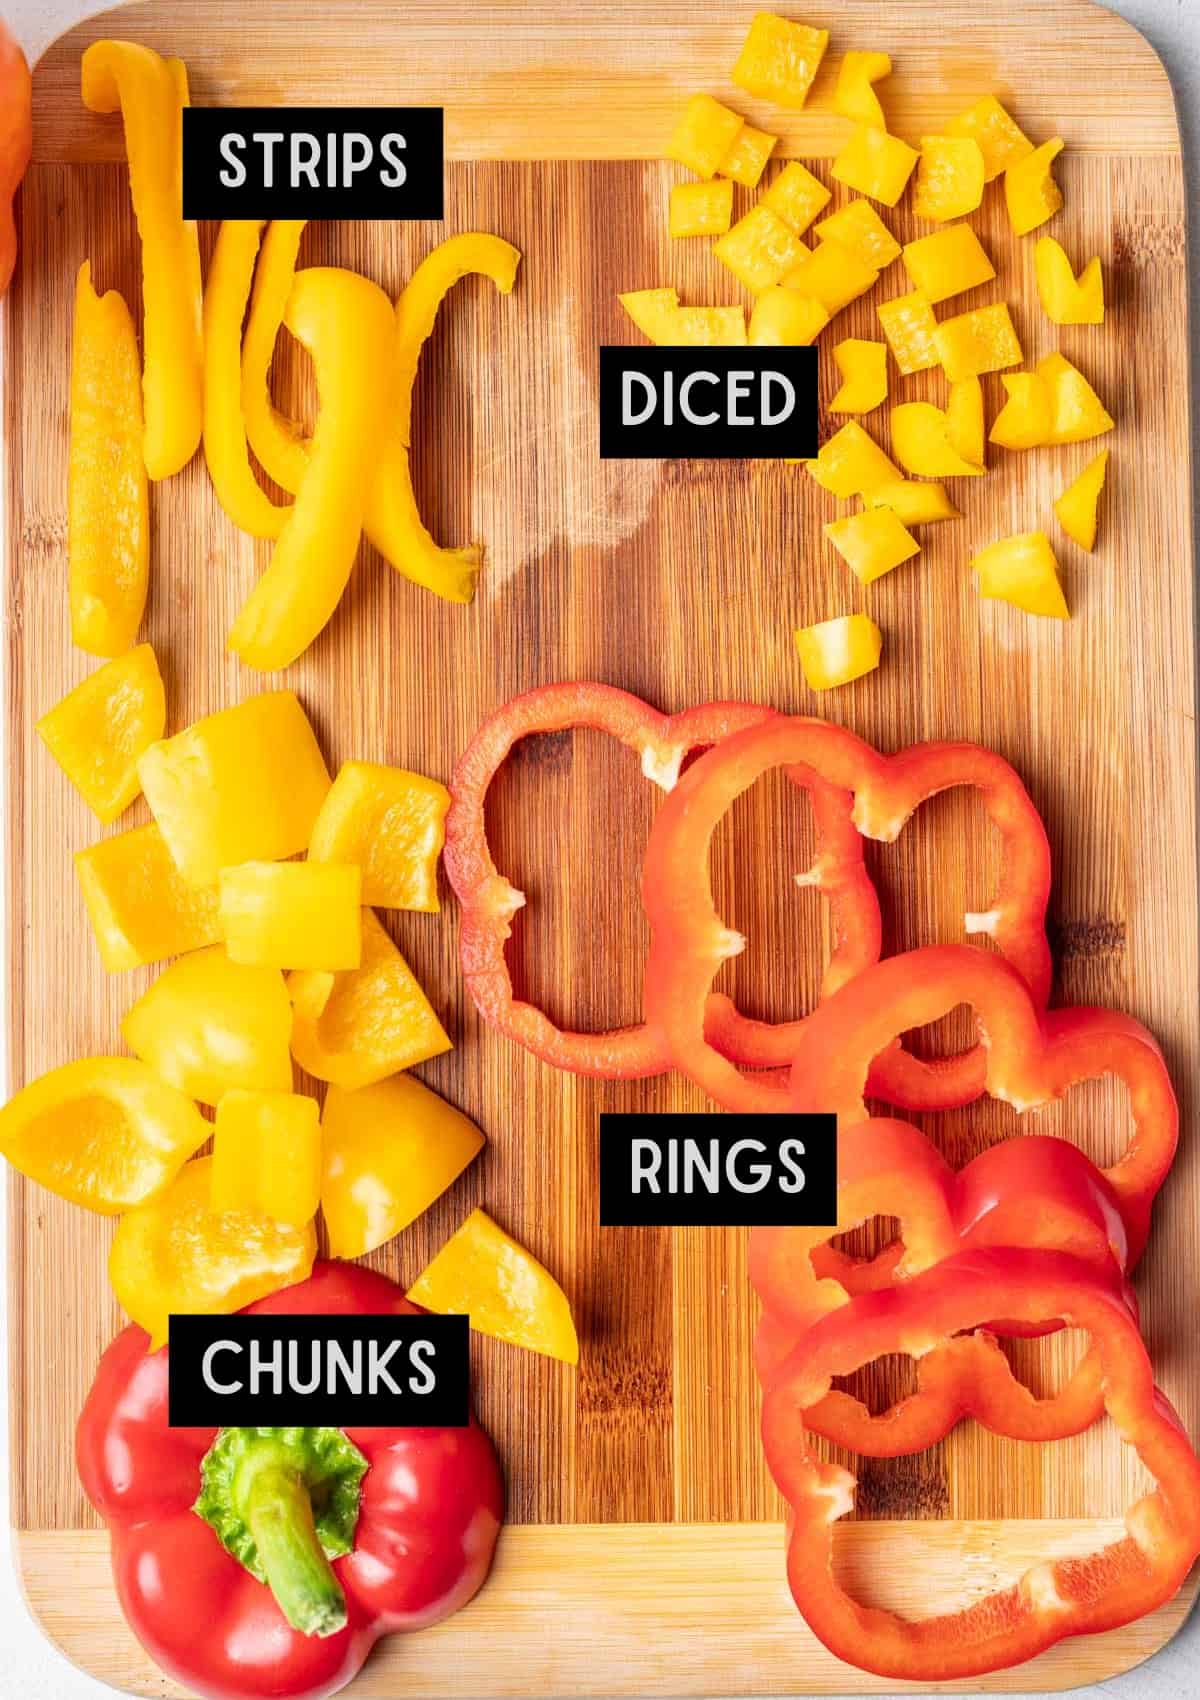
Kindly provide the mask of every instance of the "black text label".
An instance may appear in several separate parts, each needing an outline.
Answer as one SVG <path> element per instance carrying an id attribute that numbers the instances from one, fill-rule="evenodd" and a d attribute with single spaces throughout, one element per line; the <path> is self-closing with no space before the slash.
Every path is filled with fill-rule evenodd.
<path id="1" fill-rule="evenodd" d="M 686 348 L 605 346 L 600 349 L 600 452 L 602 458 L 810 458 L 817 453 L 816 349 L 809 347 Z"/>

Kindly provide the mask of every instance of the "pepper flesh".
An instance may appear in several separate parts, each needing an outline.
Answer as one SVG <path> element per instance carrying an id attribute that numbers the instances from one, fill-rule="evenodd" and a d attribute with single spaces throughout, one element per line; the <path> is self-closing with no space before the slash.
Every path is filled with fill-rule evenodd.
<path id="1" fill-rule="evenodd" d="M 933 344 L 948 379 L 953 383 L 1020 364 L 1024 356 L 1006 302 L 1000 302 L 940 321 L 933 333 Z"/>
<path id="2" fill-rule="evenodd" d="M 802 108 L 828 45 L 829 33 L 765 11 L 755 14 L 731 75 L 732 81 L 752 95 L 792 108 Z"/>
<path id="3" fill-rule="evenodd" d="M 110 973 L 120 972 L 219 942 L 216 886 L 194 888 L 183 879 L 155 822 L 106 839 L 74 855 L 76 872 L 104 969 Z"/>
<path id="4" fill-rule="evenodd" d="M 900 372 L 907 375 L 936 366 L 941 359 L 936 344 L 937 322 L 929 300 L 921 291 L 913 291 L 906 295 L 878 305 L 876 312 Z"/>
<path id="5" fill-rule="evenodd" d="M 871 289 L 878 280 L 878 272 L 835 238 L 823 237 L 811 255 L 804 256 L 785 279 L 787 286 L 819 301 L 831 316 Z"/>
<path id="6" fill-rule="evenodd" d="M 824 691 L 851 682 L 874 670 L 879 664 L 882 647 L 882 637 L 879 627 L 867 615 L 859 613 L 821 622 L 795 631 L 795 640 L 806 682 L 812 690 Z"/>
<path id="7" fill-rule="evenodd" d="M 901 255 L 905 269 L 915 289 L 930 303 L 935 304 L 995 279 L 995 269 L 971 226 L 964 223 L 950 225 L 944 229 L 905 244 Z"/>
<path id="8" fill-rule="evenodd" d="M 862 583 L 870 583 L 920 552 L 920 546 L 890 508 L 877 506 L 823 525 L 823 533 Z"/>
<path id="9" fill-rule="evenodd" d="M 225 1092 L 217 1105 L 212 1160 L 210 1208 L 215 1213 L 241 1212 L 301 1228 L 315 1217 L 320 1200 L 322 1141 L 319 1107 L 313 1098 L 286 1091 L 234 1089 Z"/>
<path id="10" fill-rule="evenodd" d="M 922 139 L 912 208 L 917 217 L 943 222 L 961 217 L 977 209 L 982 201 L 985 179 L 984 159 L 978 143 L 973 137 L 927 136 Z"/>
<path id="11" fill-rule="evenodd" d="M 619 297 L 622 307 L 635 324 L 653 344 L 667 346 L 745 346 L 747 339 L 745 312 L 741 307 L 681 307 L 676 290 L 671 288 L 623 292 Z"/>
<path id="12" fill-rule="evenodd" d="M 756 188 L 768 160 L 778 140 L 776 136 L 744 123 L 738 133 L 734 143 L 717 168 L 718 174 L 751 189 Z"/>
<path id="13" fill-rule="evenodd" d="M 774 284 L 760 293 L 752 310 L 748 331 L 748 340 L 751 346 L 809 346 L 829 322 L 829 313 L 821 302 L 795 290 Z"/>
<path id="14" fill-rule="evenodd" d="M 242 414 L 249 445 L 269 476 L 290 494 L 300 489 L 307 467 L 307 443 L 301 428 L 273 405 L 269 384 L 269 373 L 276 341 L 283 322 L 295 275 L 300 244 L 307 220 L 274 220 L 268 226 L 259 251 L 242 346 L 241 383 Z"/>
<path id="15" fill-rule="evenodd" d="M 1041 237 L 1035 247 L 1035 272 L 1041 306 L 1055 324 L 1099 324 L 1104 322 L 1103 276 L 1099 257 L 1094 255 L 1077 278 L 1063 247 L 1053 237 Z"/>
<path id="16" fill-rule="evenodd" d="M 739 115 L 707 94 L 698 94 L 691 98 L 668 143 L 667 156 L 690 169 L 703 179 L 711 179 L 736 144 L 745 123 Z"/>
<path id="17" fill-rule="evenodd" d="M 32 89 L 30 71 L 22 50 L 5 24 L 0 20 L 0 298 L 6 292 L 14 271 L 17 257 L 17 239 L 13 213 L 13 200 L 29 161 L 32 139 Z"/>
<path id="18" fill-rule="evenodd" d="M 1115 422 L 1104 407 L 1095 391 L 1077 368 L 1060 353 L 1056 352 L 1045 357 L 1037 363 L 1036 374 L 1046 386 L 1049 397 L 1049 443 L 1059 445 L 1089 440 L 1114 428 Z"/>
<path id="19" fill-rule="evenodd" d="M 891 432 L 893 452 L 905 471 L 921 477 L 937 479 L 953 476 L 979 476 L 984 468 L 965 459 L 951 441 L 949 413 L 928 402 L 907 402 L 891 408 Z"/>
<path id="20" fill-rule="evenodd" d="M 821 181 L 799 161 L 789 161 L 760 198 L 760 203 L 776 215 L 798 236 L 802 236 L 831 198 L 831 193 Z"/>
<path id="21" fill-rule="evenodd" d="M 1049 443 L 1051 427 L 1051 400 L 1048 386 L 1038 373 L 1002 374 L 1001 381 L 1007 393 L 1007 399 L 993 423 L 989 436 L 990 441 L 1007 448 L 1021 450 Z"/>
<path id="22" fill-rule="evenodd" d="M 867 430 L 852 419 L 848 421 L 822 445 L 815 460 L 807 462 L 808 472 L 822 487 L 843 500 L 855 495 L 866 497 L 879 486 L 897 481 L 900 477 L 900 471 L 873 439 Z"/>
<path id="23" fill-rule="evenodd" d="M 947 135 L 973 137 L 979 145 L 984 159 L 986 181 L 991 182 L 1016 161 L 1034 152 L 1033 145 L 999 101 L 989 94 L 945 125 Z"/>
<path id="24" fill-rule="evenodd" d="M 358 968 L 362 953 L 362 879 L 359 867 L 340 863 L 268 862 L 254 861 L 223 869 L 219 878 L 219 916 L 231 962 L 283 969 L 338 971 Z"/>
<path id="25" fill-rule="evenodd" d="M 1071 617 L 1058 575 L 1058 564 L 1051 545 L 1043 531 L 1014 535 L 989 545 L 972 556 L 971 565 L 978 574 L 979 593 L 983 598 L 1003 600 L 1029 614 L 1065 620 Z"/>
<path id="26" fill-rule="evenodd" d="M 100 821 L 107 825 L 119 817 L 140 792 L 136 761 L 148 746 L 164 736 L 166 715 L 165 690 L 152 647 L 145 643 L 100 667 L 38 721 L 34 730 Z"/>
<path id="27" fill-rule="evenodd" d="M 815 233 L 819 240 L 835 239 L 861 262 L 879 273 L 902 253 L 901 246 L 869 201 L 858 197 L 845 204 L 815 226 Z"/>
<path id="28" fill-rule="evenodd" d="M 1054 508 L 1060 523 L 1069 536 L 1081 547 L 1090 552 L 1095 546 L 1098 522 L 1097 518 L 1099 498 L 1105 482 L 1109 451 L 1103 449 L 1055 501 Z"/>
<path id="29" fill-rule="evenodd" d="M 862 414 L 871 411 L 885 401 L 888 395 L 887 348 L 884 343 L 860 339 L 845 339 L 834 347 L 833 354 L 842 376 L 842 382 L 830 403 L 830 411 L 836 413 Z"/>
<path id="30" fill-rule="evenodd" d="M 436 913 L 440 909 L 437 891 L 437 867 L 444 841 L 445 819 L 451 795 L 441 783 L 404 769 L 364 762 L 347 762 L 341 766 L 315 820 L 308 848 L 309 863 L 337 862 L 358 865 L 362 871 L 362 902 L 369 906 Z"/>
<path id="31" fill-rule="evenodd" d="M 676 184 L 671 187 L 669 202 L 669 235 L 674 239 L 723 234 L 729 229 L 732 215 L 733 185 L 729 179 L 690 184 Z"/>
<path id="32" fill-rule="evenodd" d="M 885 52 L 852 50 L 845 53 L 840 67 L 833 98 L 834 109 L 841 115 L 855 122 L 884 130 L 886 126 L 883 109 L 872 85 L 892 74 L 891 57 Z"/>
<path id="33" fill-rule="evenodd" d="M 897 204 L 920 156 L 917 151 L 898 138 L 872 126 L 860 125 L 833 162 L 831 172 L 835 179 L 860 193 L 891 207 Z"/>
<path id="34" fill-rule="evenodd" d="M 1054 138 L 1008 164 L 1005 171 L 1005 195 L 1008 214 L 1013 231 L 1020 237 L 1043 225 L 1060 210 L 1063 204 L 1063 196 L 1052 175 L 1053 162 L 1066 145 L 1061 138 Z"/>
<path id="35" fill-rule="evenodd" d="M 787 274 L 791 272 L 803 255 L 803 244 L 792 228 L 761 200 L 713 244 L 712 252 L 748 289 L 757 292 L 779 282 Z"/>

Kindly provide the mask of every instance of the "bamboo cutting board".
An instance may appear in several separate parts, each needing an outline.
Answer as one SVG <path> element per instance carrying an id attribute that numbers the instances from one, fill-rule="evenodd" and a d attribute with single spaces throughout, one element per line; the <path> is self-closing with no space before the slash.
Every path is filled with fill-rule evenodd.
<path id="1" fill-rule="evenodd" d="M 340 224 L 309 229 L 303 261 L 350 263 L 394 292 L 439 236 L 475 226 L 507 235 L 526 256 L 511 300 L 474 281 L 457 286 L 424 356 L 415 413 L 419 496 L 438 537 L 488 543 L 480 597 L 468 611 L 426 598 L 366 549 L 342 609 L 288 679 L 309 707 L 329 758 L 387 760 L 444 776 L 482 715 L 523 687 L 589 676 L 631 688 L 671 711 L 719 694 L 832 715 L 889 749 L 928 736 L 978 738 L 1015 762 L 1046 817 L 1055 855 L 1056 1000 L 1111 1002 L 1146 1020 L 1163 1042 L 1184 1103 L 1184 1140 L 1137 1283 L 1161 1382 L 1195 1434 L 1200 1428 L 1200 1363 L 1193 1346 L 1200 1232 L 1193 1113 L 1198 1014 L 1190 491 L 1182 169 L 1171 92 L 1156 55 L 1126 23 L 1083 0 L 1014 0 L 989 12 L 959 0 L 801 8 L 834 36 L 808 112 L 788 115 L 739 97 L 727 78 L 753 7 L 581 0 L 573 4 L 261 0 L 252 10 L 211 0 L 152 0 L 79 27 L 52 48 L 35 73 L 35 157 L 19 203 L 24 256 L 7 315 L 9 966 L 11 1087 L 73 1056 L 114 1048 L 119 1017 L 151 976 L 101 974 L 68 854 L 97 833 L 31 727 L 90 666 L 67 642 L 65 488 L 71 291 L 79 261 L 141 306 L 119 124 L 84 112 L 78 94 L 80 53 L 91 39 L 126 34 L 186 60 L 197 104 L 444 103 L 449 157 L 445 226 Z M 666 241 L 668 166 L 657 159 L 685 96 L 707 89 L 783 137 L 780 153 L 828 161 L 847 131 L 828 103 L 844 48 L 886 47 L 897 67 L 883 94 L 893 129 L 914 141 L 981 93 L 996 92 L 1037 140 L 1061 133 L 1066 208 L 1052 227 L 1076 260 L 1100 252 L 1112 307 L 1108 326 L 1058 335 L 1118 418 L 1105 526 L 1095 556 L 1061 547 L 1073 621 L 1063 627 L 977 600 L 966 561 L 983 542 L 1053 522 L 1049 507 L 1096 446 L 993 457 L 990 477 L 955 484 L 964 520 L 924 531 L 922 556 L 862 593 L 819 536 L 835 504 L 798 469 L 768 463 L 601 463 L 597 457 L 596 345 L 634 339 L 616 291 L 674 281 L 686 301 L 737 301 L 737 287 L 701 244 Z M 600 1109 L 704 1107 L 677 1081 L 605 1084 L 559 1076 L 482 1028 L 458 982 L 454 908 L 393 918 L 397 937 L 458 1041 L 422 1074 L 485 1127 L 488 1153 L 433 1210 L 374 1261 L 405 1280 L 479 1201 L 562 1276 L 582 1324 L 580 1372 L 477 1341 L 477 1401 L 506 1461 L 512 1514 L 494 1577 L 473 1607 L 437 1630 L 382 1646 L 354 1690 L 364 1695 L 878 1692 L 892 1688 L 825 1655 L 794 1612 L 784 1584 L 780 1506 L 760 1458 L 750 1344 L 754 1318 L 742 1232 L 597 1228 L 597 1120 Z M 131 1693 L 171 1694 L 119 1619 L 100 1534 L 72 1470 L 71 1428 L 100 1353 L 120 1322 L 103 1274 L 111 1227 L 12 1179 L 13 1525 L 31 1607 L 71 1658 Z M 1142 1483 L 1105 1425 L 1076 1440 L 1031 1450 L 965 1427 L 928 1455 L 862 1469 L 858 1520 L 840 1529 L 839 1562 L 870 1599 L 927 1613 L 991 1588 L 1041 1554 L 1098 1545 Z M 632 760 L 590 733 L 523 745 L 496 785 L 490 815 L 498 863 L 530 897 L 513 942 L 518 988 L 580 1027 L 636 1019 L 644 935 L 635 881 L 653 801 Z M 154 578 L 147 628 L 167 678 L 172 730 L 263 686 L 222 650 L 230 619 L 267 557 L 220 514 L 200 462 L 154 493 Z M 804 811 L 781 786 L 762 785 L 732 813 L 714 851 L 723 914 L 751 940 L 727 984 L 753 1014 L 797 1014 L 813 997 L 827 939 L 818 899 L 791 883 L 811 849 Z M 894 849 L 872 848 L 893 949 L 960 935 L 963 911 L 987 907 L 996 855 L 973 800 L 952 795 L 924 808 Z M 1127 1630 L 1076 1642 L 972 1687 L 1036 1690 L 1111 1676 L 1169 1639 L 1195 1593 L 1195 1579 L 1172 1606 Z M 867 605 L 886 634 L 881 670 L 819 704 L 804 688 L 790 640 L 794 626 Z M 1032 246 L 1008 235 L 998 183 L 976 222 L 1001 275 L 953 310 L 1007 297 L 1030 361 L 1057 345 L 1033 291 Z M 1126 1136 L 1126 1105 L 1095 1086 L 1038 1119 L 1108 1161 Z M 1018 1128 L 1009 1112 L 987 1103 L 927 1123 L 954 1162 Z M 1022 1371 L 1046 1388 L 1078 1347 L 1068 1336 L 1020 1347 Z M 839 320 L 835 336 L 876 334 L 874 302 L 907 289 L 899 266 Z M 280 349 L 279 395 L 291 408 L 309 405 L 306 373 Z M 895 398 L 941 397 L 929 375 L 897 384 Z M 916 232 L 907 209 L 887 219 L 904 241 Z M 875 1392 L 904 1385 L 884 1365 Z"/>

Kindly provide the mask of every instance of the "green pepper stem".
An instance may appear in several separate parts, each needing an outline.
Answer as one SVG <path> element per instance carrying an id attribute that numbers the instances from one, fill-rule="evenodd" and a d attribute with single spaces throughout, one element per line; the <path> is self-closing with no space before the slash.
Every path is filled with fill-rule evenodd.
<path id="1" fill-rule="evenodd" d="M 272 1462 L 259 1465 L 247 1487 L 244 1511 L 268 1584 L 289 1625 L 306 1635 L 329 1636 L 344 1628 L 347 1620 L 345 1597 L 318 1540 L 309 1490 L 297 1470 Z"/>

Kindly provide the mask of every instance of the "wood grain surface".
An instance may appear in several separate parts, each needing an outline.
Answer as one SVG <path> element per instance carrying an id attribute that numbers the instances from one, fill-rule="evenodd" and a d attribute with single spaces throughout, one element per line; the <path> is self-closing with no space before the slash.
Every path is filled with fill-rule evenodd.
<path id="1" fill-rule="evenodd" d="M 1195 1433 L 1200 1425 L 1200 1372 L 1193 1327 L 1200 1212 L 1193 1120 L 1198 1015 L 1193 646 L 1182 171 L 1169 88 L 1153 52 L 1119 18 L 1082 2 L 997 8 L 994 27 L 966 4 L 907 5 L 886 20 L 866 3 L 839 6 L 833 47 L 889 47 L 898 72 L 884 99 L 906 135 L 993 89 L 1037 138 L 1062 133 L 1065 209 L 1052 228 L 1075 259 L 1101 254 L 1112 308 L 1106 328 L 1053 328 L 1036 305 L 1031 248 L 1009 235 L 998 183 L 976 221 L 1000 278 L 941 311 L 1007 298 L 1030 361 L 1058 346 L 1088 374 L 1118 421 L 1099 548 L 1088 558 L 1056 532 L 1050 505 L 1097 446 L 991 454 L 991 475 L 951 486 L 965 518 L 924 532 L 922 556 L 863 591 L 820 537 L 838 507 L 798 468 L 766 463 L 603 463 L 597 458 L 596 345 L 636 339 L 616 291 L 673 281 L 693 303 L 741 298 L 704 243 L 667 242 L 666 191 L 679 174 L 655 155 L 684 94 L 702 86 L 741 105 L 727 79 L 751 6 L 702 24 L 686 5 L 416 6 L 258 4 L 251 34 L 242 8 L 162 2 L 83 25 L 53 47 L 35 75 L 36 156 L 19 203 L 24 256 L 7 315 L 9 961 L 11 1086 L 74 1056 L 120 1048 L 117 1021 L 153 974 L 102 975 L 69 858 L 98 833 L 33 733 L 33 722 L 91 667 L 67 641 L 65 479 L 71 295 L 79 262 L 140 309 L 137 244 L 116 122 L 99 123 L 78 104 L 78 56 L 89 39 L 118 32 L 183 55 L 198 101 L 446 100 L 450 149 L 445 226 L 346 223 L 311 227 L 301 261 L 359 266 L 393 293 L 439 236 L 477 226 L 504 234 L 526 255 L 511 299 L 474 280 L 456 287 L 423 359 L 415 411 L 417 488 L 438 537 L 488 544 L 479 599 L 466 611 L 426 597 L 365 548 L 342 608 L 287 676 L 311 712 L 331 765 L 357 756 L 445 775 L 481 717 L 518 690 L 556 679 L 604 678 L 673 710 L 718 694 L 830 715 L 889 749 L 926 737 L 976 738 L 1014 761 L 1046 817 L 1055 857 L 1056 1002 L 1109 1002 L 1147 1021 L 1163 1043 L 1182 1097 L 1185 1137 L 1137 1283 L 1161 1382 Z M 582 1324 L 580 1372 L 477 1340 L 477 1402 L 505 1458 L 513 1522 L 558 1527 L 514 1533 L 500 1584 L 427 1648 L 453 1648 L 450 1673 L 421 1651 L 419 1692 L 496 1692 L 500 1666 L 540 1673 L 530 1692 L 708 1692 L 721 1689 L 868 1691 L 873 1684 L 827 1659 L 782 1600 L 777 1530 L 722 1539 L 724 1526 L 776 1522 L 782 1511 L 760 1458 L 749 1348 L 754 1319 L 742 1231 L 598 1229 L 595 1188 L 599 1110 L 704 1107 L 679 1080 L 597 1084 L 556 1074 L 482 1028 L 457 977 L 454 907 L 388 921 L 458 1043 L 420 1073 L 485 1128 L 488 1152 L 426 1217 L 372 1260 L 405 1281 L 478 1201 L 561 1275 Z M 523 745 L 496 784 L 488 813 L 499 865 L 528 895 L 511 952 L 517 987 L 578 1027 L 637 1019 L 644 936 L 636 877 L 654 800 L 631 758 L 593 734 L 559 735 Z M 14 1178 L 9 1288 L 13 1319 L 13 1515 L 34 1606 L 46 1621 L 53 1576 L 94 1524 L 72 1470 L 72 1425 L 100 1352 L 120 1322 L 103 1273 L 111 1227 Z M 1140 1471 L 1104 1424 L 1074 1441 L 1029 1449 L 965 1427 L 928 1455 L 862 1469 L 859 1518 L 844 1540 L 914 1574 L 913 1553 L 972 1550 L 1018 1557 L 1023 1519 L 1055 1519 L 1078 1539 L 1141 1491 Z M 167 677 L 171 729 L 271 684 L 224 654 L 224 633 L 268 555 L 223 517 L 200 461 L 153 493 L 154 575 L 146 628 Z M 722 912 L 751 942 L 724 982 L 749 1012 L 781 1018 L 812 1002 L 827 940 L 819 899 L 791 883 L 811 849 L 804 804 L 765 783 L 734 809 L 713 854 Z M 955 794 L 923 808 L 894 848 L 870 847 L 893 949 L 961 935 L 962 913 L 987 907 L 997 856 L 975 802 Z M 731 1581 L 774 1601 L 776 1645 L 743 1658 L 718 1632 L 682 1657 L 678 1636 L 639 1653 L 627 1625 L 607 1666 L 603 1642 L 695 1541 L 702 1571 L 681 1611 L 720 1615 Z M 967 560 L 982 543 L 1043 524 L 1057 539 L 1074 620 L 1062 627 L 977 598 Z M 791 645 L 794 626 L 861 607 L 884 628 L 885 665 L 867 680 L 821 700 L 806 692 Z M 1051 1656 L 1000 1685 L 1036 1687 L 1109 1674 L 1160 1644 L 1179 1622 L 1180 1605 L 1135 1629 Z M 574 1559 L 597 1594 L 588 1639 L 532 1657 L 529 1624 L 504 1602 L 537 1598 Z M 1126 1104 L 1104 1085 L 1081 1090 L 1035 1121 L 1109 1160 L 1127 1136 Z M 954 1162 L 1031 1124 L 987 1102 L 925 1123 Z M 788 151 L 828 155 L 847 127 L 821 109 L 785 120 Z M 837 321 L 835 336 L 878 335 L 873 304 L 908 289 L 899 265 Z M 1049 1387 L 1079 1345 L 1067 1336 L 1018 1348 L 1023 1372 Z M 277 393 L 288 407 L 311 407 L 306 371 L 281 346 Z M 637 1564 L 613 1564 L 615 1539 L 562 1526 L 637 1523 Z M 105 1612 L 93 1542 L 78 1547 L 89 1611 Z M 893 400 L 945 396 L 929 374 L 895 383 Z M 125 1653 L 108 1652 L 124 1684 L 153 1693 Z M 880 1396 L 905 1384 L 890 1363 L 870 1378 Z M 920 232 L 905 208 L 887 218 L 902 240 Z M 55 1611 L 51 1632 L 82 1650 Z M 965 1033 L 955 1017 L 930 1042 Z"/>

